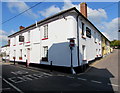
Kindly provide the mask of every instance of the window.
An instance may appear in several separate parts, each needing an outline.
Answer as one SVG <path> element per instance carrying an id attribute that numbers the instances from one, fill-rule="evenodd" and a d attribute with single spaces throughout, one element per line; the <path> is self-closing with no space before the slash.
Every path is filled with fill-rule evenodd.
<path id="1" fill-rule="evenodd" d="M 84 35 L 84 23 L 82 21 L 82 35 Z"/>
<path id="2" fill-rule="evenodd" d="M 48 25 L 45 25 L 44 28 L 44 38 L 48 38 Z"/>
<path id="3" fill-rule="evenodd" d="M 43 46 L 44 52 L 44 57 L 42 57 L 42 61 L 48 61 L 48 46 Z"/>
<path id="4" fill-rule="evenodd" d="M 16 56 L 16 50 L 14 50 L 13 59 L 17 59 L 15 58 Z"/>
<path id="5" fill-rule="evenodd" d="M 24 36 L 20 35 L 19 36 L 19 42 L 24 42 Z"/>
<path id="6" fill-rule="evenodd" d="M 20 55 L 19 60 L 22 60 L 22 49 L 20 49 Z"/>
<path id="7" fill-rule="evenodd" d="M 101 57 L 101 49 L 99 49 L 99 54 Z"/>
<path id="8" fill-rule="evenodd" d="M 30 31 L 28 31 L 28 41 L 30 41 Z"/>
<path id="9" fill-rule="evenodd" d="M 97 48 L 96 51 L 96 56 L 97 58 L 99 53 L 97 52 L 99 52 Z"/>
<path id="10" fill-rule="evenodd" d="M 16 37 L 14 37 L 14 45 L 16 45 Z"/>
<path id="11" fill-rule="evenodd" d="M 86 60 L 86 52 L 85 45 L 82 45 L 82 50 L 83 60 Z"/>
<path id="12" fill-rule="evenodd" d="M 100 46 L 101 44 L 101 35 L 99 33 L 98 38 L 99 36 L 98 40 Z"/>
<path id="13" fill-rule="evenodd" d="M 48 46 L 47 46 L 42 47 L 44 48 L 44 57 L 48 57 Z"/>
<path id="14" fill-rule="evenodd" d="M 96 32 L 94 32 L 94 42 L 97 43 L 96 34 Z"/>
<path id="15" fill-rule="evenodd" d="M 20 49 L 20 57 L 22 57 L 22 49 Z"/>
<path id="16" fill-rule="evenodd" d="M 8 44 L 10 47 L 10 40 L 8 40 Z"/>
<path id="17" fill-rule="evenodd" d="M 87 26 L 86 28 L 86 36 L 90 38 L 91 38 L 91 31 Z"/>

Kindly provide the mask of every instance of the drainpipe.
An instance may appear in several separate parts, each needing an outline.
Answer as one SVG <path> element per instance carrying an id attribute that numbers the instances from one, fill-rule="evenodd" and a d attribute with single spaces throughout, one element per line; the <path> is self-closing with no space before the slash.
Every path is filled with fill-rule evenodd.
<path id="1" fill-rule="evenodd" d="M 80 66 L 79 57 L 79 30 L 78 21 L 79 13 L 76 18 L 77 24 L 77 49 L 78 61 L 78 68 Z"/>

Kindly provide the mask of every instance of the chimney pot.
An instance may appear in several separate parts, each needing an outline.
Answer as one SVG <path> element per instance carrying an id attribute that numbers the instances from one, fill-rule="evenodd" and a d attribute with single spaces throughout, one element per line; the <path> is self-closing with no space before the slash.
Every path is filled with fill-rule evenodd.
<path id="1" fill-rule="evenodd" d="M 19 29 L 21 30 L 25 28 L 26 27 L 20 26 Z"/>
<path id="2" fill-rule="evenodd" d="M 87 18 L 87 4 L 84 2 L 80 4 L 80 11 L 83 16 Z"/>

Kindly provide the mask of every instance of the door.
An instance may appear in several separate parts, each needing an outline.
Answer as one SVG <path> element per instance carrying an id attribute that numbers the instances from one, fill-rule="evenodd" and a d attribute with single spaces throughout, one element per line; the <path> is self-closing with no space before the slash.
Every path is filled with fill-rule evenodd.
<path id="1" fill-rule="evenodd" d="M 30 48 L 27 48 L 27 65 L 31 64 L 30 63 Z"/>

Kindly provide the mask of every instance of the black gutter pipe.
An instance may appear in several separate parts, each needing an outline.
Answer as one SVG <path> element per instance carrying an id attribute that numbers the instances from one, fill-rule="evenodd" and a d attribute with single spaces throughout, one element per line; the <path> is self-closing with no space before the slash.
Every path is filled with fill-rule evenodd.
<path id="1" fill-rule="evenodd" d="M 78 62 L 78 68 L 80 66 L 79 57 L 79 30 L 78 21 L 79 13 L 76 18 L 77 24 L 77 50 Z"/>

